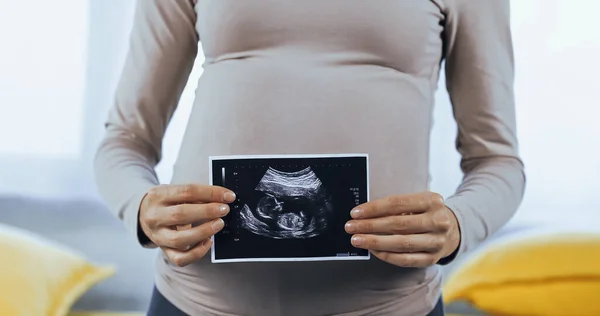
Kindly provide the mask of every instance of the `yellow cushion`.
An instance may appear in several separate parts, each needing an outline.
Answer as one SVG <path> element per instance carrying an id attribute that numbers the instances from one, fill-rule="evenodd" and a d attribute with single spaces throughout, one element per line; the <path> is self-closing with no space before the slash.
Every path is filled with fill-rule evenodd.
<path id="1" fill-rule="evenodd" d="M 49 242 L 42 237 L 24 230 L 0 224 L 0 315 L 23 316 L 66 316 L 74 302 L 94 284 L 114 274 L 114 268 L 107 266 L 98 266 L 91 263 L 82 256 L 56 243 Z"/>
<path id="2" fill-rule="evenodd" d="M 443 286 L 444 299 L 447 304 L 463 300 L 468 302 L 477 308 L 492 315 L 565 316 L 600 316 L 600 234 L 590 233 L 557 233 L 526 237 L 495 244 L 470 258 L 450 275 Z"/>

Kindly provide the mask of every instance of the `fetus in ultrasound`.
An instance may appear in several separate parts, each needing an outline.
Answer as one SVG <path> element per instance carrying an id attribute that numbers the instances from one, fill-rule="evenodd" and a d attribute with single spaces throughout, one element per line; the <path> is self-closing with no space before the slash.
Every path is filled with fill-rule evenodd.
<path id="1" fill-rule="evenodd" d="M 301 239 L 314 237 L 319 235 L 327 228 L 332 209 L 331 198 L 314 172 L 310 167 L 294 172 L 283 172 L 270 167 L 266 172 L 255 189 L 262 195 L 254 210 L 246 203 L 240 213 L 242 227 L 251 232 L 258 235 L 275 239 Z"/>

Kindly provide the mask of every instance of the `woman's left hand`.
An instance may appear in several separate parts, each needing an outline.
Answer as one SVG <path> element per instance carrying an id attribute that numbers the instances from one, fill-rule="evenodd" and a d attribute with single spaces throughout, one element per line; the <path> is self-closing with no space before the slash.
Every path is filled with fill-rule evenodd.
<path id="1" fill-rule="evenodd" d="M 346 231 L 354 236 L 350 239 L 354 247 L 370 250 L 373 255 L 386 262 L 403 267 L 424 267 L 436 264 L 439 260 L 452 254 L 458 247 L 460 243 L 460 231 L 457 220 L 454 214 L 445 204 L 443 199 L 439 194 L 431 192 L 424 192 L 416 194 L 392 196 L 368 202 L 358 206 L 350 212 L 353 219 L 345 225 Z"/>

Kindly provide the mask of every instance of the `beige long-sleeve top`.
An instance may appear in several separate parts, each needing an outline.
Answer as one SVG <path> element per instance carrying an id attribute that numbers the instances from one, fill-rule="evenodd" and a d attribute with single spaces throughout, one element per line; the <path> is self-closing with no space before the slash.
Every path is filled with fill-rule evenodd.
<path id="1" fill-rule="evenodd" d="M 205 55 L 204 72 L 199 80 L 194 105 L 173 174 L 172 183 L 208 183 L 208 155 L 291 154 L 366 152 L 370 157 L 371 198 L 429 190 L 429 140 L 437 79 L 444 60 L 447 84 L 458 128 L 457 144 L 465 177 L 458 190 L 445 201 L 457 216 L 463 238 L 457 255 L 468 251 L 506 223 L 516 210 L 523 196 L 525 179 L 517 148 L 513 86 L 513 57 L 508 0 L 382 0 L 374 1 L 354 0 L 292 1 L 270 0 L 138 0 L 128 55 L 95 164 L 99 189 L 112 210 L 138 239 L 138 208 L 143 195 L 158 182 L 154 167 L 160 160 L 162 138 L 189 75 L 201 41 Z M 191 315 L 426 315 L 440 296 L 440 274 L 437 267 L 407 270 L 374 259 L 358 262 L 262 263 L 211 264 L 208 257 L 184 268 L 173 266 L 159 253 L 156 278 L 157 288 L 180 309 Z"/>

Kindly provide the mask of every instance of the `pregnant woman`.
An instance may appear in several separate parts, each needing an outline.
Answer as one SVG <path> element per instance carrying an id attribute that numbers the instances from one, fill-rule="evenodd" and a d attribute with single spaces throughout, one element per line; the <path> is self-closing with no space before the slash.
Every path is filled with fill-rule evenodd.
<path id="1" fill-rule="evenodd" d="M 507 222 L 521 201 L 525 180 L 516 137 L 513 86 L 513 61 L 508 0 L 345 0 L 296 1 L 286 0 L 138 0 L 126 63 L 106 125 L 106 134 L 97 152 L 95 164 L 99 189 L 110 207 L 144 248 L 161 247 L 156 266 L 156 286 L 148 315 L 222 315 L 293 316 L 330 315 L 442 315 L 439 265 L 447 264 L 475 246 Z M 224 227 L 222 218 L 236 196 L 225 188 L 207 185 L 209 155 L 355 153 L 369 153 L 371 201 L 348 211 L 353 218 L 346 225 L 349 243 L 372 252 L 372 260 L 351 262 L 302 262 L 210 264 L 210 237 Z M 435 93 L 440 72 L 444 71 L 458 129 L 456 144 L 465 178 L 455 193 L 445 199 L 429 190 L 429 142 Z M 205 56 L 204 71 L 198 83 L 195 101 L 170 185 L 159 185 L 154 168 L 161 158 L 161 141 L 194 64 L 200 42 Z"/>

